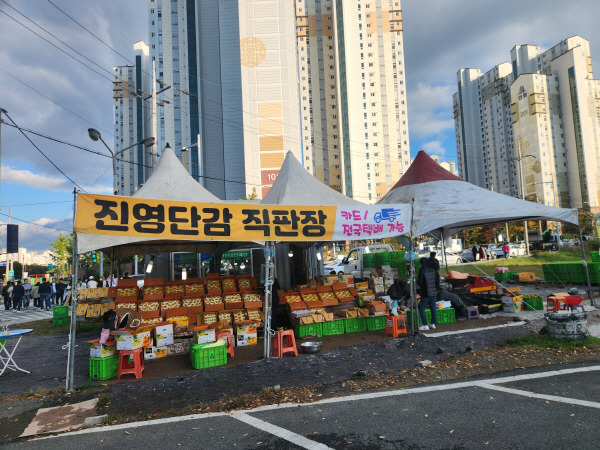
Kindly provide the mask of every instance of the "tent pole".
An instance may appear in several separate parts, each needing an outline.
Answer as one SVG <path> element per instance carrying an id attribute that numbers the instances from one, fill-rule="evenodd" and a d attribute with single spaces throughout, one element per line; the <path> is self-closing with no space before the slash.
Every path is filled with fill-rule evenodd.
<path id="1" fill-rule="evenodd" d="M 445 262 L 446 274 L 448 271 L 448 264 L 445 249 L 444 237 L 443 230 L 442 230 L 440 234 L 441 238 L 441 243 L 442 255 L 443 261 Z"/>
<path id="2" fill-rule="evenodd" d="M 73 392 L 74 376 L 74 361 L 76 330 L 76 321 L 77 299 L 78 297 L 77 292 L 78 282 L 77 284 L 78 274 L 78 249 L 77 234 L 74 230 L 73 237 L 72 263 L 73 265 L 71 299 L 70 328 L 68 344 L 68 355 L 66 381 L 66 392 Z M 75 188 L 73 191 L 74 196 L 73 211 L 73 226 L 75 229 L 75 221 L 77 202 L 77 192 Z"/>
<path id="3" fill-rule="evenodd" d="M 411 283 L 411 330 L 411 334 L 414 335 L 419 333 L 418 328 L 420 327 L 415 327 L 415 320 L 418 325 L 419 318 L 419 314 L 417 310 L 416 293 L 416 278 L 414 273 L 415 267 L 413 256 L 415 245 L 415 238 L 413 234 L 414 212 L 414 197 L 411 202 L 411 206 L 410 241 L 410 258 L 409 275 Z"/>
<path id="4" fill-rule="evenodd" d="M 264 337 L 264 341 L 263 358 L 270 358 L 271 350 L 271 343 L 270 339 L 271 335 L 272 298 L 272 289 L 274 281 L 274 250 L 275 246 L 273 241 L 266 241 L 265 246 L 268 254 L 267 254 L 265 266 L 265 281 L 264 285 L 265 289 L 264 298 L 265 298 L 264 307 L 264 329 L 263 333 Z"/>
<path id="5" fill-rule="evenodd" d="M 579 224 L 578 227 L 579 237 L 582 254 L 582 263 L 585 271 L 589 297 L 591 306 L 595 306 L 595 304 L 592 289 L 590 280 L 588 267 L 587 265 L 585 253 L 584 244 L 582 236 L 581 226 Z"/>

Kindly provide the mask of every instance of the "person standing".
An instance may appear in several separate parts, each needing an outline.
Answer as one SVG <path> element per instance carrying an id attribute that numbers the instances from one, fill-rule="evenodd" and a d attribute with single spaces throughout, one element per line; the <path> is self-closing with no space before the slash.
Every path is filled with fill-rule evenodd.
<path id="1" fill-rule="evenodd" d="M 12 296 L 13 312 L 20 312 L 21 310 L 22 302 L 25 292 L 24 288 L 21 282 L 21 280 L 17 280 L 16 284 L 13 289 Z"/>
<path id="2" fill-rule="evenodd" d="M 87 283 L 87 288 L 90 289 L 94 289 L 98 287 L 98 283 L 95 280 L 93 276 L 91 276 L 90 275 L 89 280 Z"/>
<path id="3" fill-rule="evenodd" d="M 31 289 L 31 297 L 33 301 L 33 307 L 35 308 L 39 308 L 40 306 L 40 301 L 39 303 L 40 295 L 39 290 L 40 284 L 39 280 Z"/>
<path id="4" fill-rule="evenodd" d="M 56 303 L 57 305 L 61 305 L 65 302 L 64 301 L 63 299 L 66 285 L 65 286 L 64 281 L 61 277 L 56 285 Z"/>
<path id="5" fill-rule="evenodd" d="M 45 303 L 46 307 L 46 311 L 50 311 L 50 299 L 52 292 L 52 287 L 50 283 L 44 277 L 39 289 L 40 295 L 40 309 L 43 309 Z"/>
<path id="6" fill-rule="evenodd" d="M 425 331 L 436 328 L 437 318 L 437 299 L 440 286 L 439 274 L 435 267 L 435 257 L 432 261 L 428 258 L 422 258 L 417 281 L 418 283 L 421 297 L 419 305 L 419 310 L 422 322 L 422 326 L 418 327 L 420 331 Z M 431 323 L 428 325 L 425 309 L 429 305 L 431 312 Z"/>
<path id="7" fill-rule="evenodd" d="M 477 261 L 478 250 L 477 245 L 474 245 L 472 248 L 473 261 Z"/>
<path id="8" fill-rule="evenodd" d="M 509 243 L 505 243 L 503 247 L 504 258 L 507 259 L 510 251 L 510 248 L 508 244 Z"/>
<path id="9" fill-rule="evenodd" d="M 2 295 L 4 299 L 4 303 L 5 309 L 7 311 L 11 309 L 11 299 L 13 288 L 13 283 L 12 281 L 8 281 L 6 285 L 3 287 L 2 291 Z"/>
<path id="10" fill-rule="evenodd" d="M 485 246 L 485 251 L 487 261 L 492 259 L 492 254 L 489 246 L 487 246 L 486 248 Z"/>
<path id="11" fill-rule="evenodd" d="M 23 307 L 25 310 L 28 309 L 30 301 L 32 285 L 30 283 L 28 278 L 27 277 L 24 281 L 23 287 L 25 292 L 24 294 Z"/>
<path id="12" fill-rule="evenodd" d="M 485 251 L 483 246 L 479 246 L 479 259 L 480 261 L 485 260 Z"/>
<path id="13" fill-rule="evenodd" d="M 51 305 L 57 304 L 56 303 L 56 280 L 53 276 L 51 284 L 51 298 L 50 296 Z"/>

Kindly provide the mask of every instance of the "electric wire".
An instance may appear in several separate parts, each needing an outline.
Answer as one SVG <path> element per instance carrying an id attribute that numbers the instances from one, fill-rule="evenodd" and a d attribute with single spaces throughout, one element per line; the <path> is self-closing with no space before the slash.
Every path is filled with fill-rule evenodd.
<path id="1" fill-rule="evenodd" d="M 1 110 L 8 118 L 12 123 L 34 147 L 38 152 L 42 154 L 46 160 L 50 162 L 60 173 L 82 191 L 88 192 L 78 184 L 61 169 L 34 143 L 24 131 L 19 128 L 10 116 L 5 110 Z"/>

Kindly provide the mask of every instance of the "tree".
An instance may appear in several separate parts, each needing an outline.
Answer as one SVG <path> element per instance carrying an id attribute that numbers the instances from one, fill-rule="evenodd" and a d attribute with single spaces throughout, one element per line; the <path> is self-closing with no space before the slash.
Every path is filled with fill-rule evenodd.
<path id="1" fill-rule="evenodd" d="M 252 193 L 241 200 L 258 200 L 258 195 L 254 186 L 252 192 Z"/>
<path id="2" fill-rule="evenodd" d="M 56 241 L 50 243 L 53 249 L 50 249 L 51 257 L 56 266 L 56 274 L 59 276 L 65 272 L 64 267 L 69 267 L 69 263 L 72 258 L 73 246 L 73 235 L 72 233 L 64 237 L 61 232 Z"/>

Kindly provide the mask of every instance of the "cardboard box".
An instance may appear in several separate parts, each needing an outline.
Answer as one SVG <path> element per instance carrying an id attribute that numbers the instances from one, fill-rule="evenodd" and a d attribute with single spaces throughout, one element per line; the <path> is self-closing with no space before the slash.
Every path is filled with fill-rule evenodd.
<path id="1" fill-rule="evenodd" d="M 370 315 L 370 311 L 369 308 L 358 308 L 357 311 L 357 317 L 367 317 Z"/>
<path id="2" fill-rule="evenodd" d="M 354 318 L 358 317 L 358 315 L 357 310 L 341 310 L 336 312 L 336 315 L 343 318 Z"/>
<path id="3" fill-rule="evenodd" d="M 172 323 L 164 322 L 155 325 L 155 339 L 157 347 L 162 347 L 168 345 L 173 344 L 174 340 L 174 327 Z"/>
<path id="4" fill-rule="evenodd" d="M 87 313 L 88 308 L 88 304 L 86 303 L 81 303 L 77 305 L 76 318 L 78 320 L 85 320 Z"/>
<path id="5" fill-rule="evenodd" d="M 334 319 L 334 314 L 331 312 L 325 312 L 321 313 L 323 317 L 324 321 L 328 322 L 329 321 L 333 321 Z"/>
<path id="6" fill-rule="evenodd" d="M 187 351 L 184 344 L 181 340 L 177 340 L 172 344 L 166 346 L 168 355 L 171 356 L 182 354 L 189 353 L 189 344 L 188 342 Z"/>
<path id="7" fill-rule="evenodd" d="M 314 322 L 312 315 L 308 316 L 306 316 L 300 317 L 296 319 L 297 323 L 303 325 L 315 323 Z"/>
<path id="8" fill-rule="evenodd" d="M 236 322 L 235 327 L 235 333 L 236 335 L 241 334 L 252 334 L 257 332 L 257 329 L 259 325 L 257 322 L 248 320 L 249 321 L 240 321 Z"/>
<path id="9" fill-rule="evenodd" d="M 330 286 L 334 283 L 339 281 L 338 276 L 339 275 L 323 275 L 322 278 L 322 284 L 325 286 Z"/>
<path id="10" fill-rule="evenodd" d="M 113 333 L 116 337 L 116 350 L 134 350 L 140 348 L 142 348 L 145 336 L 136 333 L 129 330 L 121 330 L 119 331 L 114 331 Z"/>
<path id="11" fill-rule="evenodd" d="M 369 283 L 367 282 L 356 282 L 354 287 L 358 290 L 364 290 L 368 289 L 369 285 Z"/>
<path id="12" fill-rule="evenodd" d="M 258 342 L 257 335 L 256 333 L 253 333 L 249 334 L 241 334 L 237 335 L 235 340 L 237 348 L 238 347 L 256 345 Z"/>
<path id="13" fill-rule="evenodd" d="M 144 356 L 144 360 L 158 359 L 156 353 L 157 347 L 153 346 L 148 346 L 150 347 L 144 347 L 143 350 Z"/>
<path id="14" fill-rule="evenodd" d="M 155 354 L 157 359 L 165 357 L 169 356 L 168 355 L 168 351 L 166 346 L 158 346 L 157 345 Z"/>
<path id="15" fill-rule="evenodd" d="M 533 272 L 522 272 L 518 274 L 518 281 L 521 282 L 534 282 L 535 280 L 535 273 Z"/>
<path id="16" fill-rule="evenodd" d="M 88 341 L 90 344 L 90 357 L 98 358 L 102 358 L 114 355 L 116 352 L 116 340 L 110 340 L 102 344 L 99 341 L 99 339 Z"/>
<path id="17" fill-rule="evenodd" d="M 386 314 L 387 310 L 386 304 L 384 302 L 378 301 L 372 301 L 367 304 L 367 308 L 368 308 L 371 315 L 381 315 Z"/>
<path id="18" fill-rule="evenodd" d="M 339 274 L 338 277 L 339 282 L 345 284 L 349 287 L 355 287 L 354 278 L 352 274 Z"/>
<path id="19" fill-rule="evenodd" d="M 215 342 L 216 333 L 214 328 L 210 329 L 205 325 L 206 329 L 195 331 L 193 333 L 193 338 L 195 343 L 199 344 L 204 343 Z"/>

